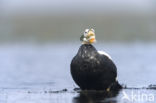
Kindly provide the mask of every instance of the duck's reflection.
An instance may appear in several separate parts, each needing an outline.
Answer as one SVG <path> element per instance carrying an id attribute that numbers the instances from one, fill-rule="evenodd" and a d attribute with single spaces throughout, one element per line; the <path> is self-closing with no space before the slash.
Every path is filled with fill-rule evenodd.
<path id="1" fill-rule="evenodd" d="M 80 91 L 79 95 L 73 98 L 73 103 L 117 103 L 116 99 L 112 98 L 115 97 L 118 95 L 119 91 L 108 92 L 100 91 Z"/>

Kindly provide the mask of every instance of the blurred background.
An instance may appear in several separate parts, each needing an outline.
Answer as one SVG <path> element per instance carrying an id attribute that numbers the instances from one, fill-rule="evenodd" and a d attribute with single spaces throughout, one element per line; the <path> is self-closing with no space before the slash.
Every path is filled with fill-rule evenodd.
<path id="1" fill-rule="evenodd" d="M 108 42 L 126 42 L 143 41 L 152 42 L 156 40 L 156 1 L 154 0 L 95 0 L 0 0 L 0 43 L 30 42 L 37 42 L 41 43 L 54 42 L 60 43 L 61 42 L 74 42 L 78 41 L 80 36 L 86 28 L 94 28 L 96 32 L 97 41 Z"/>
<path id="2" fill-rule="evenodd" d="M 155 60 L 156 62 L 156 49 L 155 45 L 156 35 L 156 0 L 0 0 L 0 87 L 18 88 L 37 87 L 41 88 L 45 87 L 56 88 L 72 88 L 77 87 L 71 77 L 70 72 L 70 63 L 72 59 L 76 54 L 80 45 L 81 45 L 79 39 L 86 28 L 94 28 L 95 30 L 97 41 L 94 45 L 99 50 L 104 50 L 110 54 L 118 68 L 118 76 L 120 83 L 130 86 L 141 86 L 141 87 L 156 83 L 155 77 L 156 69 Z"/>
<path id="3" fill-rule="evenodd" d="M 32 103 L 36 102 L 38 103 L 42 101 L 45 103 L 74 103 L 73 99 L 77 95 L 80 100 L 79 93 L 70 93 L 69 90 L 73 90 L 77 86 L 72 79 L 70 72 L 70 64 L 72 59 L 76 54 L 81 44 L 80 37 L 86 28 L 91 28 L 95 29 L 97 43 L 93 44 L 97 50 L 103 50 L 110 54 L 118 69 L 118 77 L 119 83 L 123 84 L 129 87 L 138 88 L 147 87 L 151 84 L 156 84 L 155 74 L 156 72 L 156 41 L 156 0 L 0 0 L 0 103 Z M 45 94 L 48 93 L 53 93 L 52 91 L 60 90 L 67 89 L 69 93 L 53 94 Z M 120 100 L 120 98 L 112 98 L 114 103 L 114 100 Z M 131 90 L 126 90 L 126 93 L 131 93 Z M 146 90 L 151 92 L 156 94 L 155 91 Z M 118 95 L 122 97 L 122 91 Z M 88 100 L 93 98 L 87 97 Z"/>

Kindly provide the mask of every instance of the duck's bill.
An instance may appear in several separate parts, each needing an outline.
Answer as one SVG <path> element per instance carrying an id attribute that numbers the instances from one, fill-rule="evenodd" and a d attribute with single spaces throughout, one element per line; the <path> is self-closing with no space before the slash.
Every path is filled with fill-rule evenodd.
<path id="1" fill-rule="evenodd" d="M 89 43 L 95 43 L 96 41 L 95 37 L 93 37 L 89 39 Z"/>

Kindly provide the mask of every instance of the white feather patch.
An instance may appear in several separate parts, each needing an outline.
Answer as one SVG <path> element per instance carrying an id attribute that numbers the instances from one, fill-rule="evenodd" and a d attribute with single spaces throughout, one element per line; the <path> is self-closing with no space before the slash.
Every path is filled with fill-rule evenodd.
<path id="1" fill-rule="evenodd" d="M 99 54 L 107 56 L 108 58 L 112 60 L 111 56 L 107 53 L 103 51 L 98 51 Z"/>

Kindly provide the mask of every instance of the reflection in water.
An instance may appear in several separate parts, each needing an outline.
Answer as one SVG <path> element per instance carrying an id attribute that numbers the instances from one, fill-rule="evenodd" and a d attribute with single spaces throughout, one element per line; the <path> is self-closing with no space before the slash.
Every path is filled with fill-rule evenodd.
<path id="1" fill-rule="evenodd" d="M 100 91 L 81 91 L 78 96 L 74 97 L 73 99 L 73 103 L 117 103 L 116 99 L 113 99 L 113 97 L 116 97 L 118 95 L 119 91 L 108 92 Z M 112 99 L 109 99 L 110 98 Z"/>

